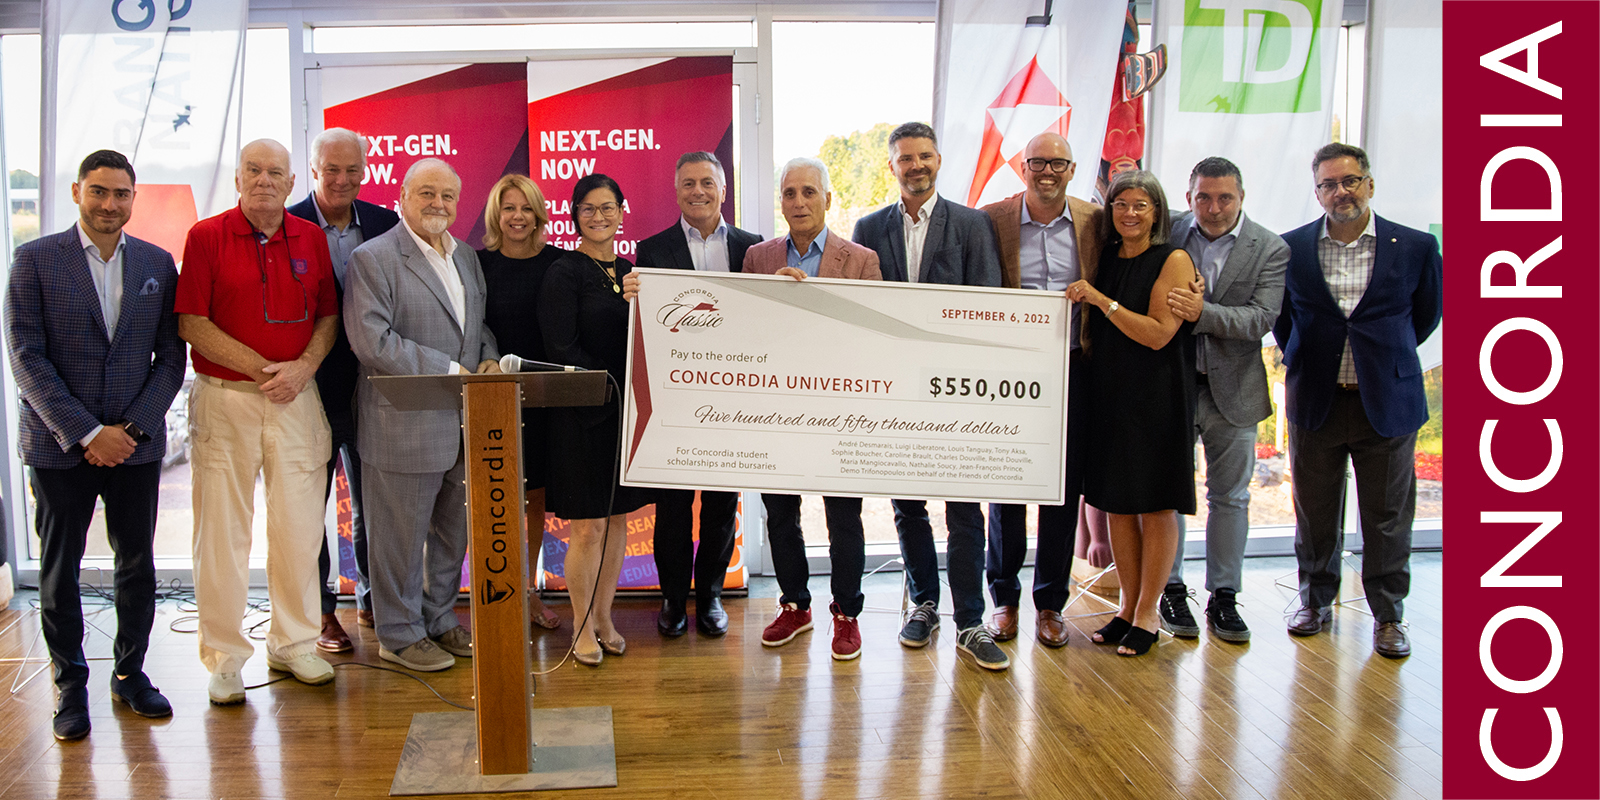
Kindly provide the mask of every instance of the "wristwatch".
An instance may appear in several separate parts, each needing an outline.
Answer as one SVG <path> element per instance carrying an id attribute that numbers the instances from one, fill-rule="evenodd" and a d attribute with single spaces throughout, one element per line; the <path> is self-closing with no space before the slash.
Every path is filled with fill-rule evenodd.
<path id="1" fill-rule="evenodd" d="M 128 421 L 121 426 L 126 433 L 137 443 L 142 444 L 151 441 L 151 436 L 138 427 L 135 423 Z"/>
<path id="2" fill-rule="evenodd" d="M 1117 301 L 1113 300 L 1109 305 L 1106 312 L 1106 317 L 1110 316 L 1119 310 L 1120 306 Z"/>

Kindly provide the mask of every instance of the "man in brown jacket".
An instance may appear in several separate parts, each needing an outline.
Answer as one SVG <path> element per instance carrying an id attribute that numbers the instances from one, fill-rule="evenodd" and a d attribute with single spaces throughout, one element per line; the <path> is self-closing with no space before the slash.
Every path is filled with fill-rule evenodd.
<path id="1" fill-rule="evenodd" d="M 1004 288 L 1062 291 L 1078 278 L 1094 281 L 1101 244 L 1097 235 L 1103 208 L 1065 194 L 1076 169 L 1069 143 L 1056 133 L 1043 133 L 1031 140 L 1024 151 L 1025 191 L 982 208 L 994 221 Z M 1041 643 L 1054 648 L 1067 644 L 1066 624 L 1060 614 L 1068 600 L 1070 571 L 1081 491 L 1082 365 L 1081 322 L 1076 304 L 1071 307 L 1068 391 L 1069 413 L 1067 435 L 1064 504 L 1039 507 L 1033 596 L 1037 617 L 1036 635 Z M 1021 586 L 1018 575 L 1027 551 L 1025 505 L 992 504 L 989 509 L 987 568 L 989 589 L 996 609 L 991 626 L 995 639 L 1002 642 L 1017 637 Z"/>

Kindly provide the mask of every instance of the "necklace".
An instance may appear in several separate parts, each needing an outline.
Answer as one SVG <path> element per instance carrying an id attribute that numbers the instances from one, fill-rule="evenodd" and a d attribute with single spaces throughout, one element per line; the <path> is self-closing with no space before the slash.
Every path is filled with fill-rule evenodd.
<path id="1" fill-rule="evenodd" d="M 619 284 L 613 275 L 615 260 L 612 261 L 613 267 L 608 268 L 586 253 L 582 253 L 586 258 L 599 269 L 606 278 L 614 293 L 621 293 L 621 289 Z"/>

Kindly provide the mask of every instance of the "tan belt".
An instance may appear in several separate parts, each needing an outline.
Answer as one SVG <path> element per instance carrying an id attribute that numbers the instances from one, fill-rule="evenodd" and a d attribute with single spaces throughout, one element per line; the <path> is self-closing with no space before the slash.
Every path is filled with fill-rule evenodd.
<path id="1" fill-rule="evenodd" d="M 1341 391 L 1359 391 L 1359 386 L 1355 383 L 1344 383 L 1336 383 L 1336 388 Z"/>
<path id="2" fill-rule="evenodd" d="M 259 394 L 261 393 L 260 386 L 253 381 L 232 381 L 221 379 L 210 375 L 198 374 L 196 379 L 217 387 L 236 391 Z"/>

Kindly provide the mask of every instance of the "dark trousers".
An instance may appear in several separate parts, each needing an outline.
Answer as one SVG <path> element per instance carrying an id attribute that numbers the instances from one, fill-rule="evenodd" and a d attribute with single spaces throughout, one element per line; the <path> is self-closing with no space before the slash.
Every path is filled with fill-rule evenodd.
<path id="1" fill-rule="evenodd" d="M 1357 391 L 1338 391 L 1323 427 L 1314 431 L 1291 424 L 1288 433 L 1294 504 L 1297 518 L 1295 546 L 1303 605 L 1317 609 L 1331 605 L 1339 590 L 1347 458 L 1354 468 L 1363 543 L 1362 578 L 1369 608 L 1378 622 L 1400 621 L 1403 617 L 1403 602 L 1410 588 L 1409 556 L 1411 551 L 1416 492 L 1414 456 L 1416 432 L 1396 437 L 1383 437 L 1372 428 Z"/>
<path id="2" fill-rule="evenodd" d="M 340 463 L 341 452 L 345 453 L 345 462 L 351 506 L 352 526 L 352 542 L 357 570 L 356 601 L 358 609 L 371 610 L 366 531 L 361 498 L 361 464 L 356 452 L 354 414 L 328 413 L 332 434 L 333 454 L 328 465 L 326 497 L 331 497 L 336 466 Z M 321 578 L 321 612 L 328 615 L 336 610 L 338 598 L 337 590 L 329 586 L 329 579 L 332 572 L 332 560 L 325 536 L 318 560 Z"/>
<path id="3" fill-rule="evenodd" d="M 654 554 L 662 594 L 669 599 L 683 601 L 689 596 L 691 573 L 697 599 L 703 601 L 720 596 L 734 548 L 738 492 L 700 491 L 700 523 L 698 552 L 692 539 L 694 490 L 665 489 L 657 491 Z"/>
<path id="4" fill-rule="evenodd" d="M 984 520 L 980 504 L 964 502 L 945 502 L 947 536 L 947 574 L 951 589 L 954 621 L 959 631 L 981 625 L 984 611 L 983 576 L 985 564 Z M 892 500 L 899 545 L 904 559 L 912 602 L 918 606 L 930 602 L 937 606 L 940 599 L 940 585 L 937 553 L 925 500 Z"/>
<path id="5" fill-rule="evenodd" d="M 79 593 L 79 570 L 97 498 L 103 499 L 108 540 L 115 557 L 114 580 L 117 629 L 113 650 L 116 675 L 141 675 L 153 622 L 156 585 L 153 546 L 161 468 L 159 460 L 148 464 L 99 467 L 84 461 L 68 469 L 30 469 L 30 480 L 36 502 L 36 528 L 41 540 L 40 600 L 42 616 L 42 630 L 55 670 L 55 683 L 63 698 L 75 697 L 87 702 L 86 687 L 89 671 L 83 651 L 84 624 Z"/>
<path id="6" fill-rule="evenodd" d="M 831 588 L 834 600 L 846 617 L 858 617 L 864 607 L 864 598 L 860 586 L 865 563 L 863 527 L 861 521 L 861 498 L 824 497 L 831 564 Z M 762 493 L 767 516 L 768 542 L 781 591 L 780 603 L 795 603 L 802 610 L 810 609 L 811 597 L 808 587 L 809 571 L 800 519 L 801 500 L 800 496 Z"/>
<path id="7" fill-rule="evenodd" d="M 1061 611 L 1070 598 L 1070 578 L 1082 485 L 1082 443 L 1087 420 L 1081 351 L 1073 349 L 1069 357 L 1068 388 L 1069 409 L 1065 447 L 1065 478 L 1063 505 L 1042 505 L 1038 507 L 1037 541 L 1033 589 L 1035 610 Z M 986 567 L 991 598 L 997 607 L 1015 607 L 1020 604 L 1021 588 L 1019 573 L 1025 561 L 1027 548 L 1026 506 L 1015 504 L 990 504 L 988 511 L 988 545 Z"/>

